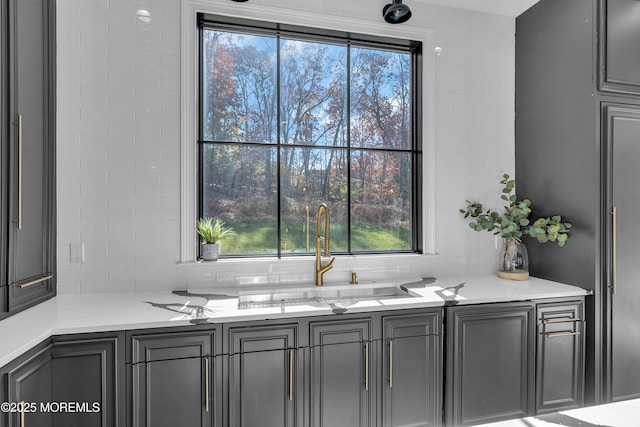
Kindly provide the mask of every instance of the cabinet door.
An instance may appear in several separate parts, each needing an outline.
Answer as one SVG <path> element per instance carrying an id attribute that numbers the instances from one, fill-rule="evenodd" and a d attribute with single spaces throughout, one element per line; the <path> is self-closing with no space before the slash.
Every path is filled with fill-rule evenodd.
<path id="1" fill-rule="evenodd" d="M 636 0 L 603 0 L 601 11 L 601 29 L 600 34 L 604 35 L 603 39 L 601 56 L 604 61 L 602 69 L 601 84 L 603 90 L 618 92 L 640 94 L 640 27 L 634 24 L 640 15 L 640 3 Z"/>
<path id="2" fill-rule="evenodd" d="M 584 316 L 582 303 L 556 303 L 554 304 L 539 304 L 538 309 L 538 334 L 536 384 L 536 413 L 552 412 L 562 409 L 568 409 L 582 406 L 584 390 Z"/>
<path id="3" fill-rule="evenodd" d="M 637 186 L 640 181 L 640 138 L 640 107 L 608 105 L 605 109 L 605 135 L 610 162 L 608 174 L 609 181 L 609 197 L 608 212 L 603 215 L 608 221 L 608 255 L 607 270 L 609 288 L 607 293 L 609 314 L 609 366 L 605 372 L 610 372 L 609 384 L 609 397 L 613 400 L 627 399 L 640 397 L 640 375 L 637 370 L 640 365 L 640 353 L 636 344 L 640 341 L 640 329 L 637 324 L 640 314 L 640 263 L 638 263 L 638 244 L 640 237 L 640 229 L 635 222 L 637 213 L 640 208 L 640 191 Z"/>
<path id="4" fill-rule="evenodd" d="M 373 344 L 370 340 L 371 320 L 355 319 L 351 320 L 310 323 L 310 408 L 311 426 L 316 427 L 361 427 L 375 425 L 376 362 Z"/>
<path id="5" fill-rule="evenodd" d="M 447 418 L 447 426 L 464 426 L 485 423 L 530 415 L 533 409 L 534 362 L 535 358 L 534 337 L 534 306 L 527 304 L 493 304 L 486 306 L 449 307 L 447 317 L 447 370 L 446 374 Z"/>
<path id="6" fill-rule="evenodd" d="M 9 371 L 7 375 L 8 387 L 8 402 L 25 402 L 24 411 L 10 413 L 8 427 L 52 427 L 52 415 L 50 411 L 42 410 L 41 404 L 46 405 L 52 403 L 52 384 L 51 345 L 49 345 L 28 357 L 17 366 Z"/>
<path id="7" fill-rule="evenodd" d="M 9 6 L 10 62 L 10 119 L 12 123 L 10 134 L 10 221 L 8 264 L 9 286 L 8 302 L 10 311 L 19 310 L 51 296 L 55 293 L 54 276 L 55 220 L 54 216 L 55 174 L 54 168 L 55 150 L 55 99 L 53 95 L 55 89 L 54 62 L 55 55 L 54 2 L 45 0 L 10 0 Z"/>
<path id="8" fill-rule="evenodd" d="M 436 312 L 425 314 L 399 315 L 383 317 L 383 329 L 384 337 L 381 370 L 384 384 L 379 385 L 382 389 L 382 426 L 437 426 L 441 424 L 442 379 L 441 370 L 441 339 L 440 332 L 442 319 L 439 308 Z"/>
<path id="9" fill-rule="evenodd" d="M 300 401 L 304 399 L 302 388 L 297 382 L 301 380 L 301 365 L 297 350 L 297 325 L 285 326 L 257 327 L 230 329 L 228 335 L 231 353 L 228 359 L 229 415 L 226 424 L 234 426 L 253 427 L 278 427 L 295 426 L 300 412 L 298 406 Z"/>
<path id="10" fill-rule="evenodd" d="M 87 409 L 76 412 L 61 412 L 53 414 L 54 426 L 68 427 L 77 426 L 112 427 L 124 425 L 122 417 L 124 413 L 121 400 L 123 396 L 121 388 L 122 383 L 120 363 L 125 364 L 118 352 L 119 346 L 117 337 L 110 338 L 54 342 L 52 353 L 52 381 L 53 399 L 57 402 L 77 402 Z"/>
<path id="11" fill-rule="evenodd" d="M 8 251 L 9 213 L 8 208 L 9 194 L 9 131 L 11 127 L 9 100 L 6 88 L 8 88 L 8 70 L 9 58 L 7 40 L 8 32 L 4 30 L 8 26 L 8 2 L 0 0 L 0 27 L 4 29 L 0 33 L 0 86 L 3 90 L 0 90 L 0 320 L 4 317 L 8 307 Z"/>
<path id="12" fill-rule="evenodd" d="M 208 333 L 175 333 L 133 337 L 133 356 L 131 370 L 132 401 L 131 403 L 132 425 L 143 427 L 193 427 L 210 426 L 220 421 L 222 413 L 218 401 L 217 381 L 221 381 L 221 364 L 218 357 L 213 357 L 213 335 Z"/>

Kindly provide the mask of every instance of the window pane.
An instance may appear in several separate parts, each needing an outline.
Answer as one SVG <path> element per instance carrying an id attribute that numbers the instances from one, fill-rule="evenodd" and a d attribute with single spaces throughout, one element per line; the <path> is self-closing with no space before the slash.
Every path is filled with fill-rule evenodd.
<path id="1" fill-rule="evenodd" d="M 331 216 L 331 253 L 404 251 L 419 250 L 415 245 L 420 224 L 411 223 L 417 217 L 413 197 L 420 187 L 414 167 L 419 148 L 413 132 L 413 118 L 420 114 L 413 103 L 421 94 L 412 92 L 419 86 L 420 76 L 412 74 L 420 54 L 420 44 L 373 36 L 358 37 L 346 32 L 321 31 L 283 24 L 264 25 L 256 21 L 201 15 L 200 92 L 200 119 L 198 140 L 200 144 L 201 216 L 219 218 L 236 231 L 237 236 L 223 244 L 223 255 L 266 255 L 313 254 L 315 250 L 317 208 L 322 203 L 327 203 Z M 366 46 L 359 40 L 371 40 Z"/>
<path id="2" fill-rule="evenodd" d="M 361 48 L 351 48 L 351 121 L 350 125 L 351 133 L 351 146 L 356 147 L 402 149 L 411 149 L 411 136 L 410 132 L 411 120 L 410 72 L 411 56 L 407 53 L 394 52 Z"/>
<path id="3" fill-rule="evenodd" d="M 334 252 L 347 251 L 347 187 L 346 150 L 339 149 L 283 148 L 281 156 L 281 177 L 282 245 L 282 253 L 314 253 L 315 249 L 317 209 L 321 203 L 327 203 L 330 212 L 331 240 L 330 250 Z"/>
<path id="4" fill-rule="evenodd" d="M 203 30 L 203 86 L 202 90 L 203 104 L 202 137 L 207 141 L 254 142 L 275 142 L 277 133 L 276 100 L 277 89 L 276 54 L 277 41 L 275 37 L 245 35 L 219 31 Z"/>
<path id="5" fill-rule="evenodd" d="M 269 146 L 244 146 L 240 145 L 224 146 L 206 144 L 203 148 L 203 216 L 219 218 L 234 229 L 237 235 L 231 239 L 222 243 L 222 254 L 261 254 L 277 252 L 277 177 L 276 148 Z"/>
<path id="6" fill-rule="evenodd" d="M 345 96 L 347 47 L 343 46 L 290 40 L 281 40 L 281 108 L 281 143 L 288 144 L 327 146 L 346 146 L 346 101 Z"/>
<path id="7" fill-rule="evenodd" d="M 370 151 L 359 151 L 353 153 L 351 166 L 352 230 L 352 251 L 399 250 L 411 250 L 411 163 L 409 153 Z"/>

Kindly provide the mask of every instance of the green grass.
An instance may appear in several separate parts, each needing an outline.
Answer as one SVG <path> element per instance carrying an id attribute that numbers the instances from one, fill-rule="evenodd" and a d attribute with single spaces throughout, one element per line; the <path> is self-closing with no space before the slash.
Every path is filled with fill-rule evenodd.
<path id="1" fill-rule="evenodd" d="M 240 254 L 272 254 L 277 253 L 277 247 L 276 225 L 275 221 L 247 221 L 240 223 L 225 221 L 226 225 L 234 229 L 236 236 L 224 241 L 222 245 L 222 253 L 227 255 Z M 407 250 L 411 248 L 411 242 L 410 230 L 402 227 L 376 226 L 367 226 L 360 225 L 352 227 L 352 251 L 361 251 Z M 307 242 L 309 246 L 309 253 L 313 253 L 315 249 L 316 223 L 309 223 L 308 243 L 307 239 L 306 224 L 302 222 L 285 221 L 282 225 L 282 253 L 307 253 Z M 347 250 L 346 237 L 346 228 L 342 225 L 332 225 L 331 230 L 331 252 L 343 252 Z"/>

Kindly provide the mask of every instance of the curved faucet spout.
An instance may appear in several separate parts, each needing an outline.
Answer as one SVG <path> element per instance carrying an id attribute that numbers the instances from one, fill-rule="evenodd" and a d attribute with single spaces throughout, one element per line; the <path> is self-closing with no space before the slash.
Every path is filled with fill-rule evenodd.
<path id="1" fill-rule="evenodd" d="M 316 262 L 315 286 L 323 286 L 323 275 L 333 267 L 334 257 L 331 258 L 329 262 L 322 266 L 322 257 L 330 257 L 329 247 L 330 245 L 330 215 L 328 207 L 324 202 L 319 207 L 317 213 L 316 253 L 315 251 Z M 325 220 L 324 237 L 321 233 L 321 221 L 323 212 L 325 216 Z M 324 250 L 321 254 L 321 244 L 324 239 Z"/>

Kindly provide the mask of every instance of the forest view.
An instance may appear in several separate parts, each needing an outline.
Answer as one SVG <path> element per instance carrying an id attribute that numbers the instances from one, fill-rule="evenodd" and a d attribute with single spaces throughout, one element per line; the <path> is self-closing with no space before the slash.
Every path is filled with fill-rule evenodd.
<path id="1" fill-rule="evenodd" d="M 315 251 L 316 211 L 320 203 L 327 203 L 331 213 L 331 252 L 394 251 L 412 250 L 412 184 L 414 153 L 411 131 L 411 53 L 260 35 L 244 34 L 202 28 L 201 136 L 202 216 L 219 218 L 236 231 L 236 237 L 222 243 L 223 254 L 268 254 L 307 253 Z"/>

